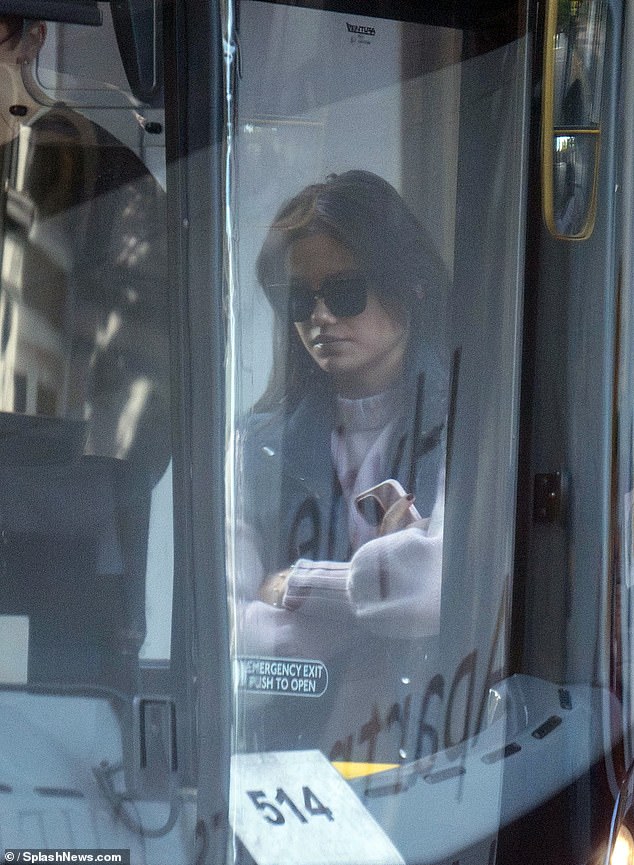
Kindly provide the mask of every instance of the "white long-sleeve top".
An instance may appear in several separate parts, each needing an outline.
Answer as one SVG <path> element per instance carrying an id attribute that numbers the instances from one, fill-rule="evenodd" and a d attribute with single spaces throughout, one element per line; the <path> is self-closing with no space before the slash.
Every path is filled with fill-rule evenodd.
<path id="1" fill-rule="evenodd" d="M 369 634 L 392 639 L 417 639 L 437 634 L 439 630 L 441 589 L 444 503 L 444 476 L 439 478 L 436 502 L 430 519 L 418 522 L 389 535 L 376 537 L 377 528 L 366 523 L 357 511 L 354 501 L 357 495 L 375 484 L 387 479 L 389 470 L 384 464 L 385 443 L 389 438 L 400 395 L 400 389 L 360 400 L 339 399 L 338 404 L 339 424 L 332 434 L 331 453 L 346 504 L 349 538 L 354 554 L 349 562 L 298 560 L 291 568 L 281 607 L 273 607 L 255 599 L 239 605 L 240 652 L 279 656 L 326 658 L 341 650 L 344 643 L 360 628 Z M 248 527 L 243 527 L 238 542 L 243 597 L 256 598 L 259 586 L 265 577 L 258 557 L 257 541 Z"/>
<path id="2" fill-rule="evenodd" d="M 395 533 L 374 539 L 361 546 L 349 562 L 317 562 L 301 559 L 292 566 L 281 609 L 256 600 L 242 606 L 240 628 L 240 649 L 242 653 L 295 657 L 315 657 L 325 660 L 345 648 L 345 643 L 361 630 L 383 638 L 411 640 L 435 635 L 439 632 L 442 572 L 442 544 L 443 498 L 440 494 L 429 524 L 415 523 Z"/>

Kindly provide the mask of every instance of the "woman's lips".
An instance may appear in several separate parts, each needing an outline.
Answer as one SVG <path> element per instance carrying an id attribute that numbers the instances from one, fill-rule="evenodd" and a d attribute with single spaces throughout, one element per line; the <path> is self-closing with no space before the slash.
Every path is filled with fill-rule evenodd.
<path id="1" fill-rule="evenodd" d="M 333 345 L 345 341 L 343 337 L 325 334 L 319 334 L 311 339 L 311 346 L 316 347 L 326 346 Z"/>

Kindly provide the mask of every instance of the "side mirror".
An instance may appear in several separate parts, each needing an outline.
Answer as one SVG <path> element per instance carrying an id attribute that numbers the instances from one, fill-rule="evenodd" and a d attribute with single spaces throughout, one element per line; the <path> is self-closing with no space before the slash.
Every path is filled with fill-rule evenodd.
<path id="1" fill-rule="evenodd" d="M 102 25 L 102 16 L 96 0 L 0 0 L 0 15 L 17 15 L 34 20 L 51 21 L 98 26 Z"/>
<path id="2" fill-rule="evenodd" d="M 544 86 L 542 116 L 542 197 L 545 222 L 551 234 L 559 239 L 580 240 L 588 238 L 593 231 L 596 213 L 596 195 L 600 150 L 601 126 L 601 101 L 607 22 L 607 0 L 547 0 L 544 60 Z"/>

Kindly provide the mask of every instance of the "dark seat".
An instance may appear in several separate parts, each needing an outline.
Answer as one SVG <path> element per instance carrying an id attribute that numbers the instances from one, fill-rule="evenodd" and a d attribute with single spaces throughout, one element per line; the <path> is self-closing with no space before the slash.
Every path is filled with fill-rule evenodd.
<path id="1" fill-rule="evenodd" d="M 145 576 L 151 487 L 146 473 L 125 461 L 110 458 L 74 455 L 78 425 L 63 421 L 0 415 L 0 614 L 26 615 L 29 619 L 28 682 L 56 689 L 70 685 L 106 687 L 130 695 L 137 690 L 139 649 L 145 636 Z M 3 418 L 12 430 L 3 436 Z"/>

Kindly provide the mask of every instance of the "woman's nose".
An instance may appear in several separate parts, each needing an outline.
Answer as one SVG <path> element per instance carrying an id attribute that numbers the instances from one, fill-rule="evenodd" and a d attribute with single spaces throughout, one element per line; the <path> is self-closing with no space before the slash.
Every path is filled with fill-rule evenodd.
<path id="1" fill-rule="evenodd" d="M 319 296 L 315 298 L 315 304 L 311 315 L 311 319 L 315 324 L 330 323 L 336 321 L 336 316 L 333 315 L 325 303 L 322 297 Z"/>

